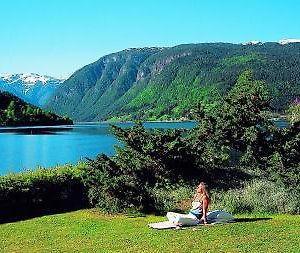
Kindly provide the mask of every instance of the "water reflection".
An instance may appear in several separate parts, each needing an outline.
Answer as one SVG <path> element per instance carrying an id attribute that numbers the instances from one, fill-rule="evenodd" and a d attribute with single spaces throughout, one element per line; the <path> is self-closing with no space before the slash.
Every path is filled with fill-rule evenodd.
<path id="1" fill-rule="evenodd" d="M 0 128 L 0 134 L 3 133 L 8 133 L 20 135 L 45 135 L 60 134 L 60 132 L 72 131 L 71 130 L 73 129 L 70 127 L 20 127 L 18 128 Z"/>

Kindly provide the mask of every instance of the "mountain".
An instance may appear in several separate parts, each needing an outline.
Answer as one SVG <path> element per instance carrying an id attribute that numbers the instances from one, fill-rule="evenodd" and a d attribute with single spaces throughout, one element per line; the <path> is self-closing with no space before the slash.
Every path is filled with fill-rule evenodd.
<path id="1" fill-rule="evenodd" d="M 242 43 L 242 45 L 257 45 L 262 44 L 262 42 L 255 40 L 251 40 L 253 41 L 249 41 L 245 43 Z"/>
<path id="2" fill-rule="evenodd" d="M 284 40 L 279 40 L 279 44 L 284 45 L 292 43 L 300 43 L 300 39 L 282 39 Z"/>
<path id="3" fill-rule="evenodd" d="M 126 120 L 140 119 L 147 120 L 161 120 L 186 118 L 190 117 L 190 111 L 201 102 L 206 104 L 220 98 L 228 92 L 243 70 L 252 70 L 255 79 L 264 81 L 271 92 L 272 96 L 271 104 L 275 112 L 283 112 L 289 103 L 300 96 L 300 43 L 292 43 L 283 44 L 277 43 L 248 43 L 244 44 L 216 43 L 186 44 L 168 48 L 135 48 L 125 50 L 102 57 L 97 61 L 78 70 L 58 88 L 50 98 L 45 107 L 62 115 L 67 115 L 77 121 Z"/>
<path id="4" fill-rule="evenodd" d="M 64 117 L 60 117 L 52 113 L 43 110 L 39 108 L 28 104 L 19 98 L 14 95 L 7 92 L 0 92 L 0 126 L 27 126 L 56 125 L 69 124 L 73 124 L 72 120 Z"/>
<path id="5" fill-rule="evenodd" d="M 31 73 L 29 74 L 10 74 L 0 75 L 0 91 L 7 91 L 21 98 L 25 101 L 31 104 L 38 106 L 43 107 L 45 103 L 53 93 L 63 81 L 63 80 L 53 78 L 48 76 Z"/>

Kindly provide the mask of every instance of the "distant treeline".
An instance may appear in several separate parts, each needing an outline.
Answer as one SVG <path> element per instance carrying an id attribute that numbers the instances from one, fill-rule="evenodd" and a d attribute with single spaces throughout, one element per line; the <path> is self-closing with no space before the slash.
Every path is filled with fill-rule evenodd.
<path id="1" fill-rule="evenodd" d="M 43 110 L 39 108 L 26 103 L 22 100 L 15 96 L 9 93 L 5 92 L 0 92 L 0 126 L 29 126 L 52 125 L 73 124 L 72 120 L 68 118 L 64 117 L 57 116 L 57 115 L 48 111 Z"/>

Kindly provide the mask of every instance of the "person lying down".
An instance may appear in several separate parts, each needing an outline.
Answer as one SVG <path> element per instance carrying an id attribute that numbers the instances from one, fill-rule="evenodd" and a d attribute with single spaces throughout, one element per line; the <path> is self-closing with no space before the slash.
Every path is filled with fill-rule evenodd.
<path id="1" fill-rule="evenodd" d="M 149 224 L 150 227 L 155 228 L 168 228 L 180 226 L 187 226 L 204 225 L 208 223 L 210 224 L 231 222 L 235 219 L 231 214 L 221 210 L 217 210 L 209 212 L 207 212 L 210 200 L 209 201 L 209 196 L 207 186 L 204 182 L 201 182 L 196 189 L 196 192 L 192 203 L 192 207 L 188 214 L 184 214 L 172 212 L 167 212 L 167 216 L 168 222 L 162 222 Z"/>

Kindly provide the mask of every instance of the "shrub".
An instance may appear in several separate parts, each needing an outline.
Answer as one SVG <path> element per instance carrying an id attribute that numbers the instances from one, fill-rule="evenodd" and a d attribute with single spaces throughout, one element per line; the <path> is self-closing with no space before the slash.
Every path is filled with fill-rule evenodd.
<path id="1" fill-rule="evenodd" d="M 121 212 L 148 212 L 154 210 L 154 200 L 150 192 L 151 188 L 148 181 L 143 179 L 141 170 L 135 170 L 134 166 L 131 171 L 120 166 L 104 154 L 98 156 L 95 160 L 90 161 L 88 166 L 83 175 L 83 182 L 87 189 L 89 201 L 92 206 L 98 207 L 102 210 L 110 213 Z"/>
<path id="2" fill-rule="evenodd" d="M 49 169 L 40 168 L 35 171 L 30 171 L 16 174 L 12 174 L 0 177 L 0 214 L 2 218 L 17 215 L 28 214 L 32 212 L 60 210 L 76 208 L 86 205 L 86 199 L 84 187 L 81 179 L 83 170 L 85 167 L 84 163 L 76 166 L 66 166 Z"/>

